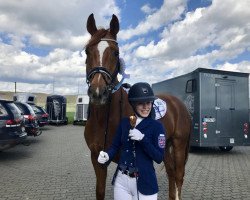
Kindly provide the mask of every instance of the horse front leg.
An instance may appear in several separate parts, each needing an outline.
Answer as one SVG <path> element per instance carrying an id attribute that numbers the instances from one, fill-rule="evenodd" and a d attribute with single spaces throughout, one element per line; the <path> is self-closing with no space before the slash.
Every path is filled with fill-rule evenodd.
<path id="1" fill-rule="evenodd" d="M 107 167 L 104 165 L 100 165 L 102 164 L 98 163 L 96 154 L 95 153 L 91 153 L 91 158 L 94 169 L 96 176 L 96 200 L 104 200 L 105 196 L 106 181 L 107 173 Z"/>
<path id="2" fill-rule="evenodd" d="M 172 145 L 171 145 L 167 147 L 165 156 L 164 163 L 166 171 L 168 177 L 169 187 L 169 200 L 175 200 L 176 194 L 176 186 L 175 181 L 176 183 L 175 176 L 175 168 L 173 156 L 173 149 Z"/>

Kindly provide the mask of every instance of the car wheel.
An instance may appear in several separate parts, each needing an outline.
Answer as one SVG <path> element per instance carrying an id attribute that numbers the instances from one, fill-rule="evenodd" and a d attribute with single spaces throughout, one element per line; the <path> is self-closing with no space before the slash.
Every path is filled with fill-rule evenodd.
<path id="1" fill-rule="evenodd" d="M 233 149 L 233 146 L 220 146 L 219 148 L 221 151 L 228 152 Z"/>

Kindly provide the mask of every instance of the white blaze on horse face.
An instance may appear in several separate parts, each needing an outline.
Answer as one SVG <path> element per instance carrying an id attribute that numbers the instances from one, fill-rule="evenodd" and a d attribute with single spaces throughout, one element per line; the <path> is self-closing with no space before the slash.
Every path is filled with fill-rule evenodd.
<path id="1" fill-rule="evenodd" d="M 97 87 L 96 90 L 96 95 L 99 96 L 99 87 Z"/>
<path id="2" fill-rule="evenodd" d="M 97 47 L 97 48 L 99 52 L 100 63 L 100 67 L 102 67 L 102 61 L 104 52 L 108 46 L 109 46 L 107 41 L 100 41 Z M 101 78 L 101 74 L 98 74 L 97 82 L 99 83 Z M 96 94 L 99 95 L 99 87 L 97 87 L 96 90 Z"/>
<path id="3" fill-rule="evenodd" d="M 104 51 L 105 51 L 108 46 L 109 48 L 109 45 L 107 41 L 100 41 L 97 48 L 99 52 L 100 60 L 100 66 L 102 66 L 102 62 Z"/>
<path id="4" fill-rule="evenodd" d="M 101 78 L 101 74 L 98 74 L 97 82 L 99 83 Z M 96 90 L 96 94 L 98 97 L 99 93 L 99 87 L 97 87 Z"/>

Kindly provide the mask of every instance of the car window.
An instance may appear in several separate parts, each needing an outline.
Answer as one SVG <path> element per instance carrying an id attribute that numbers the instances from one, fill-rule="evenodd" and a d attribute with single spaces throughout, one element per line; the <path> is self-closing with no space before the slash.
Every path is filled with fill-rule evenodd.
<path id="1" fill-rule="evenodd" d="M 6 110 L 3 106 L 4 105 L 0 104 L 0 116 L 2 117 L 3 116 L 7 116 L 8 114 Z"/>
<path id="2" fill-rule="evenodd" d="M 27 114 L 27 112 L 22 104 L 16 103 L 15 105 L 18 107 L 23 114 Z"/>
<path id="3" fill-rule="evenodd" d="M 41 113 L 40 109 L 38 107 L 34 106 L 32 106 L 32 108 L 35 113 L 36 114 L 37 114 Z"/>
<path id="4" fill-rule="evenodd" d="M 32 108 L 29 104 L 25 104 L 30 113 L 31 114 L 35 114 L 34 110 Z"/>
<path id="5" fill-rule="evenodd" d="M 7 105 L 9 109 L 10 109 L 13 114 L 15 118 L 20 118 L 21 116 L 21 112 L 18 108 L 14 103 L 8 103 Z"/>
<path id="6" fill-rule="evenodd" d="M 42 114 L 46 113 L 45 109 L 42 107 L 38 107 L 38 108 Z"/>

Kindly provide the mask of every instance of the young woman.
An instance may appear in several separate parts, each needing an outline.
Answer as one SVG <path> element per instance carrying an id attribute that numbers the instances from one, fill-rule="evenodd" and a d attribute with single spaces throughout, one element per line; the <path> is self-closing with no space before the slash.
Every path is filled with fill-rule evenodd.
<path id="1" fill-rule="evenodd" d="M 120 149 L 120 158 L 117 169 L 114 175 L 113 181 L 114 187 L 114 200 L 157 200 L 158 186 L 153 161 L 159 164 L 162 162 L 164 156 L 165 140 L 165 131 L 162 124 L 154 119 L 153 101 L 156 99 L 152 89 L 148 83 L 141 82 L 133 85 L 129 91 L 128 99 L 135 113 L 136 119 L 135 128 L 131 126 L 130 119 L 128 118 L 123 118 L 117 130 L 116 135 L 110 147 L 107 152 L 101 151 L 98 158 L 99 163 L 108 165 Z"/>

